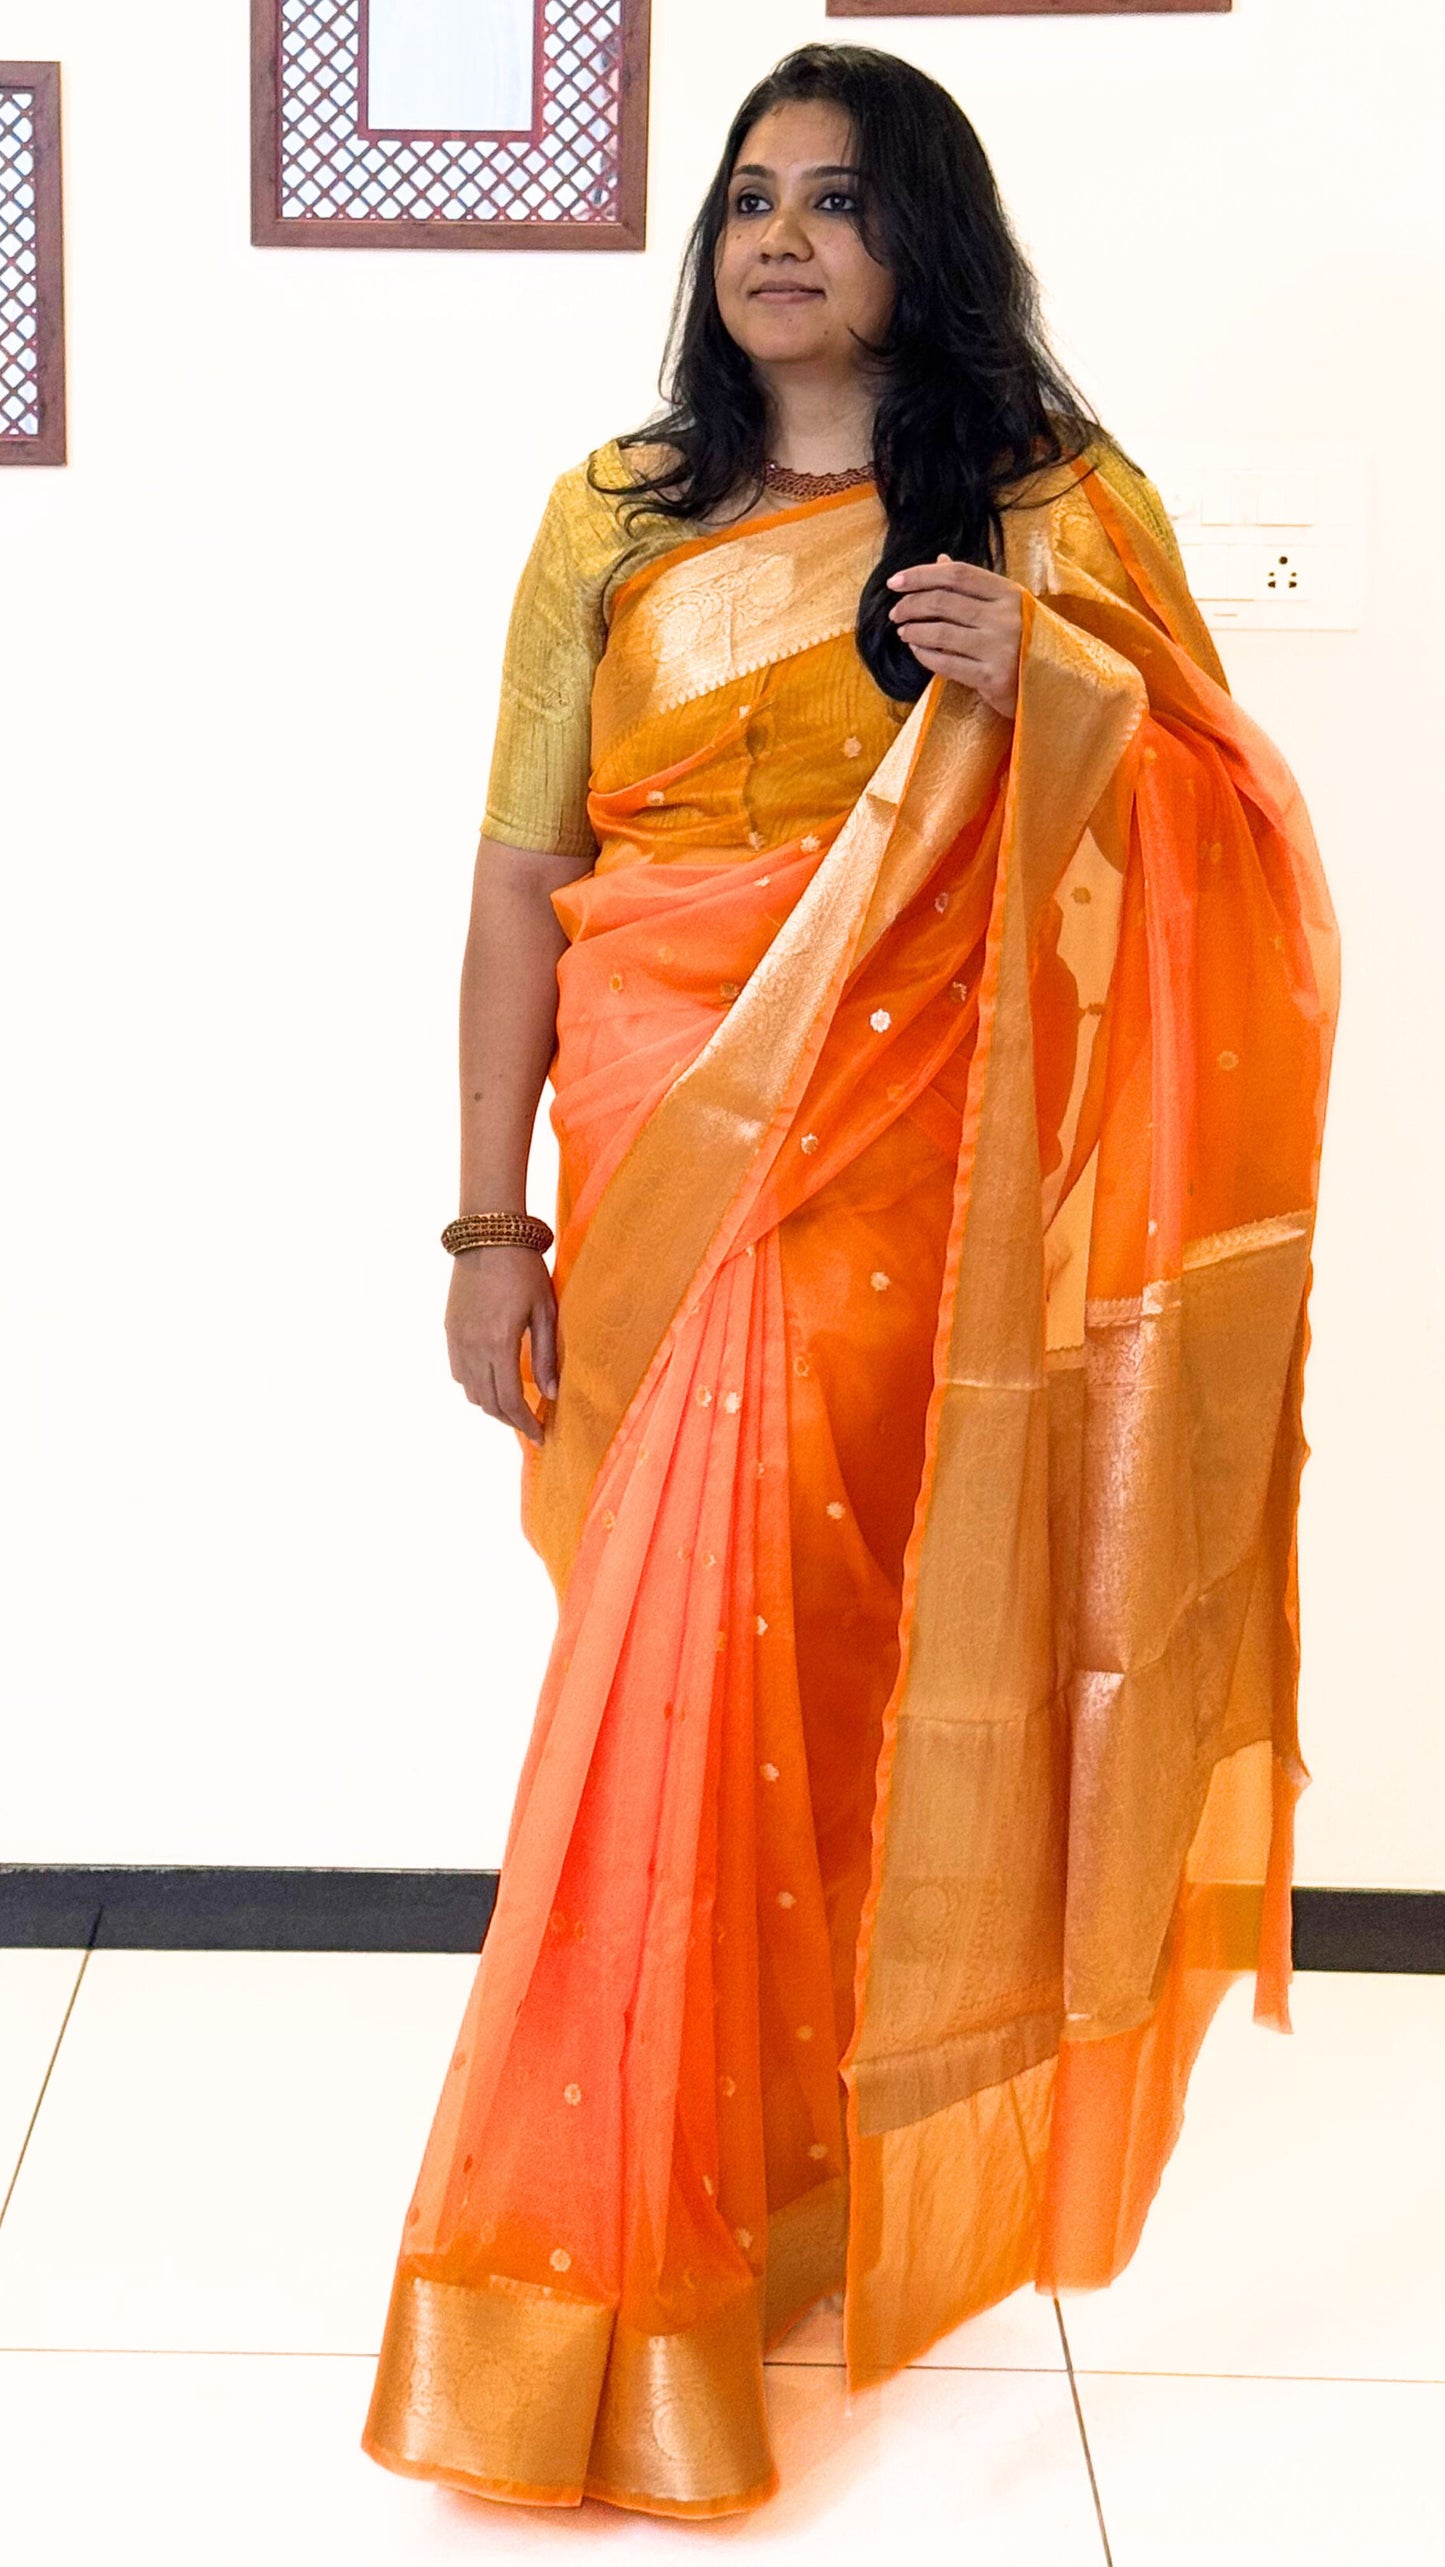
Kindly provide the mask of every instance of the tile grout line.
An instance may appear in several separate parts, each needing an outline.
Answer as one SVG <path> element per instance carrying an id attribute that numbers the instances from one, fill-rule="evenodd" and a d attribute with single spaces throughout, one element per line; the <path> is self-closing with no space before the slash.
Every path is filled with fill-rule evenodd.
<path id="1" fill-rule="evenodd" d="M 95 1943 L 104 1910 L 102 1906 L 97 1907 L 89 1935 L 66 2007 L 3 2199 L 0 2203 L 0 2224 L 4 2221 L 32 2138 L 54 2068 Z"/>
<path id="2" fill-rule="evenodd" d="M 334 2347 L 298 2347 L 44 2344 L 30 2345 L 0 2343 L 0 2357 L 9 2354 L 37 2355 L 48 2354 L 201 2359 L 318 2360 L 377 2361 L 378 2352 Z M 1058 2368 L 1042 2366 L 947 2366 L 947 2377 L 1058 2378 Z M 844 2371 L 844 2364 L 796 2362 L 777 2363 L 769 2359 L 764 2368 Z M 904 2367 L 906 2375 L 943 2373 L 945 2366 L 915 2364 Z"/>
<path id="3" fill-rule="evenodd" d="M 1065 2361 L 1076 2420 L 1080 2434 L 1097 2521 L 1107 2567 L 1113 2567 L 1112 2554 L 1105 2522 L 1096 2475 L 1061 2307 L 1056 2293 L 1052 2299 Z"/>
<path id="4" fill-rule="evenodd" d="M 1078 2369 L 1078 2377 L 1101 2378 L 1230 2381 L 1262 2385 L 1283 2384 L 1334 2386 L 1416 2386 L 1436 2388 L 1445 2386 L 1445 2375 L 1429 2374 L 1386 2375 L 1337 2373 L 1297 2374 L 1269 2371 L 1186 2371 L 1156 2368 L 1132 2368 L 1085 2365 Z"/>
<path id="5" fill-rule="evenodd" d="M 0 2359 L 13 2355 L 145 2358 L 377 2361 L 378 2350 L 340 2347 L 24 2344 L 0 2342 Z M 1287 2385 L 1381 2388 L 1440 2388 L 1445 2382 L 1430 2375 L 1307 2374 L 1104 2370 L 1085 2368 L 1074 2377 L 1225 2382 L 1264 2386 Z M 916 2362 L 906 2365 L 901 2376 L 934 2375 L 962 2378 L 1057 2378 L 1064 2366 L 1007 2364 L 967 2365 Z M 840 2362 L 765 2359 L 765 2369 L 815 2369 L 842 2372 L 846 2366 Z"/>
<path id="6" fill-rule="evenodd" d="M 37 2355 L 44 2354 L 203 2359 L 272 2359 L 377 2361 L 379 2349 L 332 2347 L 96 2345 L 12 2344 L 0 2342 L 0 2356 L 12 2354 Z M 906 2375 L 1015 2378 L 1024 2376 L 1057 2379 L 1060 2366 L 1028 2365 L 948 2365 L 917 2363 L 904 2366 Z M 812 2369 L 843 2372 L 845 2365 L 840 2362 L 765 2359 L 765 2369 Z"/>

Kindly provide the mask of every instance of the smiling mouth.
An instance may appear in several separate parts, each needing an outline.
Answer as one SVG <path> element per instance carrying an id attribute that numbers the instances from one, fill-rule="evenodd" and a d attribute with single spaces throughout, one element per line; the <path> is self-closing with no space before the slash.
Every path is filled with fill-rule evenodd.
<path id="1" fill-rule="evenodd" d="M 751 289 L 752 299 L 767 299 L 785 301 L 822 298 L 822 289 L 799 285 L 764 284 Z"/>

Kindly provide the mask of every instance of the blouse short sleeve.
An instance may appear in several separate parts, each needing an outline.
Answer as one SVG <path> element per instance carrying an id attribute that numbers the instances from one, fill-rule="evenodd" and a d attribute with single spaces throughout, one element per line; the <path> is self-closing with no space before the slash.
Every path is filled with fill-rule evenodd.
<path id="1" fill-rule="evenodd" d="M 578 858 L 594 855 L 596 843 L 587 818 L 592 681 L 605 644 L 605 591 L 626 543 L 613 502 L 592 488 L 585 463 L 555 483 L 517 589 L 505 648 L 499 713 L 483 826 L 485 835 L 524 848 Z"/>

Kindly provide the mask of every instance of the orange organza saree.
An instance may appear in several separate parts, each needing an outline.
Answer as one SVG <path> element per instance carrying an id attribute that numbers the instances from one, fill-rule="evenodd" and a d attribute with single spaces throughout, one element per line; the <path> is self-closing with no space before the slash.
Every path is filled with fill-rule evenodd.
<path id="1" fill-rule="evenodd" d="M 1181 578 L 1122 474 L 1078 466 L 1007 515 L 1007 571 L 1029 591 L 1016 721 L 937 681 L 905 719 L 861 673 L 851 626 L 882 523 L 871 491 L 813 504 L 669 552 L 620 589 L 594 697 L 596 871 L 565 890 L 554 1117 L 561 1141 L 561 1394 L 526 1483 L 527 1526 L 557 1580 L 561 1614 L 488 1936 L 405 2226 L 364 2446 L 385 2465 L 495 2496 L 702 2516 L 756 2505 L 773 2489 L 761 2354 L 813 2300 L 843 2285 L 849 2379 L 881 2376 L 1013 2288 L 1102 2285 L 1128 2260 L 1176 2135 L 1192 2058 L 1230 1977 L 1254 1969 L 1258 2017 L 1286 2025 L 1297 1662 L 1294 1545 L 1310 1243 L 1335 992 L 1335 930 L 1299 796 L 1278 757 L 1235 707 Z"/>

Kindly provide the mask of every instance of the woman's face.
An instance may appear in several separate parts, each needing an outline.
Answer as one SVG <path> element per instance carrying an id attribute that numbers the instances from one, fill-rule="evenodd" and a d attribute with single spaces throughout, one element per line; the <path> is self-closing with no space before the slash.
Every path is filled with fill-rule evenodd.
<path id="1" fill-rule="evenodd" d="M 850 124 L 841 110 L 823 101 L 780 105 L 761 118 L 744 139 L 730 182 L 728 215 L 715 257 L 715 285 L 720 315 L 729 334 L 762 371 L 795 364 L 852 370 L 867 362 L 856 341 L 877 344 L 886 331 L 895 295 L 892 274 L 868 253 L 858 227 L 859 200 Z"/>

